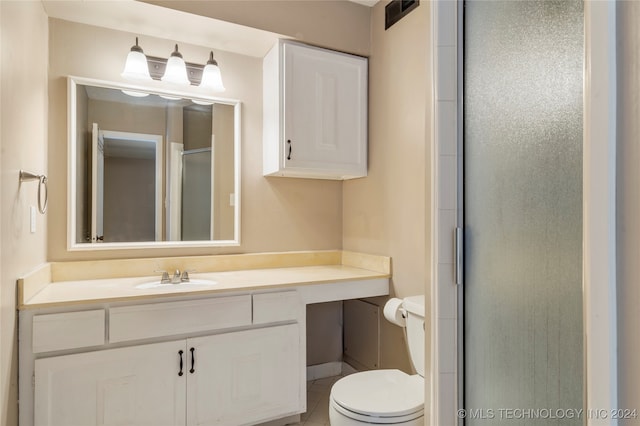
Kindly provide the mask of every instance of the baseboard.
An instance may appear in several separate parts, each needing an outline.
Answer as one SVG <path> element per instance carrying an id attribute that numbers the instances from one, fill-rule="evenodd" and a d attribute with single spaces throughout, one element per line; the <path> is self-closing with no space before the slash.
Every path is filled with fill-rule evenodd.
<path id="1" fill-rule="evenodd" d="M 309 366 L 307 366 L 307 381 L 314 380 L 341 375 L 345 375 L 354 373 L 360 371 L 349 364 L 345 362 L 335 361 L 337 362 L 332 362 L 320 364 Z"/>
<path id="2" fill-rule="evenodd" d="M 363 364 L 349 356 L 345 354 L 344 356 L 343 354 L 344 364 L 348 366 L 354 370 L 353 372 L 358 371 L 364 371 L 372 369 Z"/>
<path id="3" fill-rule="evenodd" d="M 351 365 L 346 362 L 342 362 L 342 374 L 345 375 L 356 373 L 356 372 L 360 371 L 362 371 L 355 368 Z"/>
<path id="4" fill-rule="evenodd" d="M 331 362 L 309 366 L 307 366 L 307 381 L 319 379 L 329 377 L 337 376 L 342 374 L 342 362 L 338 361 L 334 362 Z"/>

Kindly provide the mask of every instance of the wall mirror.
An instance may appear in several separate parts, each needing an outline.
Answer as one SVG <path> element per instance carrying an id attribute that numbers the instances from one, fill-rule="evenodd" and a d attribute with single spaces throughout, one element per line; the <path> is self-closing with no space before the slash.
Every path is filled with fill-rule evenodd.
<path id="1" fill-rule="evenodd" d="M 157 90 L 139 86 L 122 85 L 74 77 L 68 78 L 69 155 L 69 248 L 79 250 L 184 246 L 230 246 L 239 244 L 240 138 L 240 102 L 171 91 Z"/>

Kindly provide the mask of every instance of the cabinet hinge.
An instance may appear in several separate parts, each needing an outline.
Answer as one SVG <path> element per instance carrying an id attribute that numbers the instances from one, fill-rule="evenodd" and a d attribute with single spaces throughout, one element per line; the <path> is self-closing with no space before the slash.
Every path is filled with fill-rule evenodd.
<path id="1" fill-rule="evenodd" d="M 35 390 L 35 373 L 33 373 L 32 376 L 32 386 Z"/>

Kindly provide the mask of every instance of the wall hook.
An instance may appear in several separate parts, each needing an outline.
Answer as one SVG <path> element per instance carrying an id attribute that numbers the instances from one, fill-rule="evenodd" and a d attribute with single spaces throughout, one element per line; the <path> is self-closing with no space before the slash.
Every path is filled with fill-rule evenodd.
<path id="1" fill-rule="evenodd" d="M 38 203 L 38 209 L 41 214 L 45 214 L 47 208 L 48 198 L 48 181 L 46 175 L 38 175 L 21 170 L 20 169 L 19 178 L 20 183 L 30 181 L 37 180 L 39 181 L 37 193 Z M 42 189 L 44 186 L 44 202 L 42 199 Z"/>

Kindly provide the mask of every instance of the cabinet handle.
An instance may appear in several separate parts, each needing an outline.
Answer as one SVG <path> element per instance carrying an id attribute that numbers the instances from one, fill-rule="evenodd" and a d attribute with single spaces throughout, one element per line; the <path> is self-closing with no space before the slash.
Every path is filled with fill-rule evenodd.
<path id="1" fill-rule="evenodd" d="M 195 359 L 194 354 L 195 350 L 192 346 L 192 348 L 190 348 L 191 356 L 191 369 L 189 370 L 192 375 L 195 371 Z"/>
<path id="2" fill-rule="evenodd" d="M 287 160 L 291 160 L 292 146 L 291 140 L 287 140 L 288 148 L 288 153 Z"/>
<path id="3" fill-rule="evenodd" d="M 179 363 L 180 369 L 178 375 L 181 376 L 183 375 L 183 352 L 181 349 L 178 353 L 180 358 L 180 362 Z"/>

